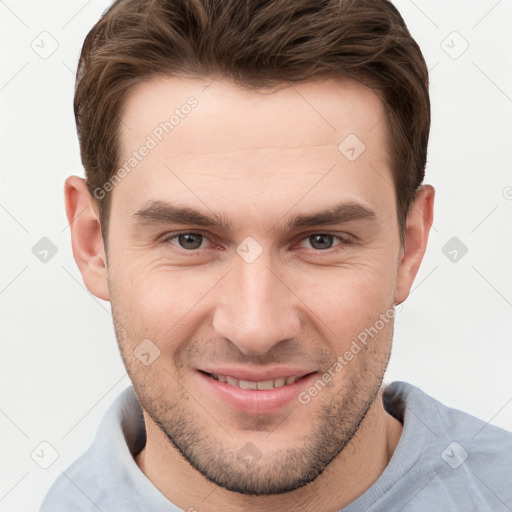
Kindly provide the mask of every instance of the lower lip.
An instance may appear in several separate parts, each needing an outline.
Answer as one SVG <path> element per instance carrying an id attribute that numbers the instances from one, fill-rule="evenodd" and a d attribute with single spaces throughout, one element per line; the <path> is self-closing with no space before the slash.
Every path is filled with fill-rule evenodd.
<path id="1" fill-rule="evenodd" d="M 246 390 L 217 380 L 202 372 L 198 371 L 197 373 L 200 378 L 208 387 L 220 400 L 231 408 L 237 411 L 252 414 L 268 414 L 278 411 L 297 398 L 299 394 L 315 376 L 316 373 L 309 374 L 299 379 L 295 383 L 268 390 Z"/>

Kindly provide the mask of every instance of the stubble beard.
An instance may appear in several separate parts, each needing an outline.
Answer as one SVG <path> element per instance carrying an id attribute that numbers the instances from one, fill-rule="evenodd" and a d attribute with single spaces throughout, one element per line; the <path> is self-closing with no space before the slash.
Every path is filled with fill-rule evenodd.
<path id="1" fill-rule="evenodd" d="M 287 493 L 307 485 L 319 477 L 327 467 L 344 449 L 357 433 L 372 405 L 378 396 L 389 358 L 389 353 L 378 366 L 374 360 L 370 366 L 363 364 L 364 370 L 357 375 L 353 374 L 341 391 L 333 386 L 325 388 L 310 404 L 315 404 L 321 398 L 321 393 L 331 393 L 331 399 L 325 403 L 312 415 L 310 432 L 299 439 L 294 445 L 265 455 L 265 446 L 252 445 L 256 455 L 250 464 L 240 456 L 240 451 L 248 442 L 230 442 L 232 436 L 222 425 L 222 418 L 200 415 L 190 409 L 190 405 L 197 406 L 197 401 L 181 386 L 173 398 L 158 379 L 171 380 L 171 376 L 161 373 L 153 374 L 157 379 L 151 382 L 138 376 L 138 371 L 127 366 L 136 393 L 144 409 L 172 445 L 191 466 L 211 482 L 229 491 L 245 495 L 266 496 Z M 259 426 L 256 418 L 254 431 L 266 430 L 265 421 Z M 293 423 L 293 411 L 283 424 Z M 211 421 L 209 425 L 204 425 L 205 416 Z M 296 407 L 306 407 L 310 405 L 302 405 L 297 401 Z M 219 432 L 222 440 L 212 432 Z"/>
<path id="2" fill-rule="evenodd" d="M 165 368 L 157 372 L 142 368 L 129 350 L 133 343 L 128 334 L 116 320 L 114 304 L 111 298 L 115 332 L 121 355 L 135 391 L 143 408 L 172 445 L 191 466 L 211 482 L 229 491 L 245 495 L 264 496 L 284 494 L 305 486 L 317 479 L 357 434 L 368 412 L 378 396 L 391 353 L 391 342 L 393 334 L 393 322 L 387 331 L 381 332 L 355 359 L 358 365 L 357 371 L 351 371 L 346 381 L 342 375 L 333 378 L 334 383 L 321 391 L 309 404 L 314 404 L 323 399 L 322 394 L 331 394 L 331 400 L 325 401 L 312 415 L 310 432 L 301 437 L 295 446 L 265 454 L 265 446 L 255 447 L 262 455 L 254 464 L 248 465 L 237 455 L 246 442 L 230 443 L 231 436 L 222 425 L 222 418 L 216 418 L 206 415 L 211 424 L 205 426 L 199 414 L 190 409 L 188 403 L 200 409 L 196 401 Z M 174 396 L 164 384 L 170 380 L 178 382 Z M 266 428 L 265 420 L 255 429 L 260 432 Z M 220 432 L 225 441 L 211 434 L 212 430 Z M 283 424 L 293 422 L 293 411 Z M 301 404 L 297 401 L 296 407 L 308 407 Z M 341 385 L 337 385 L 336 378 L 340 379 Z M 343 367 L 342 373 L 349 370 Z"/>

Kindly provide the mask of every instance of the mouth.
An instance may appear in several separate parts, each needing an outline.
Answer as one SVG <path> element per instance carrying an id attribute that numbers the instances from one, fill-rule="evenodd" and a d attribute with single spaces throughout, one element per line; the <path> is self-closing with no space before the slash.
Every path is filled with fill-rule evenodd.
<path id="1" fill-rule="evenodd" d="M 293 384 L 304 376 L 298 376 L 279 377 L 277 378 L 268 380 L 254 381 L 240 379 L 227 375 L 212 373 L 208 374 L 212 378 L 226 384 L 247 390 L 269 390 L 282 387 Z"/>
<path id="2" fill-rule="evenodd" d="M 232 410 L 253 414 L 263 414 L 276 412 L 298 400 L 298 396 L 318 372 L 308 372 L 297 370 L 279 370 L 258 374 L 234 370 L 228 371 L 210 371 L 198 370 L 197 374 L 200 378 L 202 385 L 206 385 L 206 392 L 220 400 L 222 404 Z"/>

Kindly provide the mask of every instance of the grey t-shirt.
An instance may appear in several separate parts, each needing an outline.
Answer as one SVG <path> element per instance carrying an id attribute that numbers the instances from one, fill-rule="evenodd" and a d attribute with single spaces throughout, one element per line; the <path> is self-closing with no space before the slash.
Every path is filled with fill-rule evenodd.
<path id="1" fill-rule="evenodd" d="M 375 483 L 353 502 L 344 508 L 342 512 L 375 512 L 379 511 L 426 512 L 440 511 L 489 512 L 512 511 L 512 433 L 488 424 L 466 413 L 447 407 L 411 384 L 403 382 L 393 382 L 384 388 L 384 405 L 387 411 L 403 423 L 403 431 L 395 451 L 388 465 Z M 62 473 L 47 493 L 40 512 L 106 512 L 114 511 L 135 512 L 179 512 L 179 508 L 172 504 L 151 482 L 137 466 L 134 457 L 144 446 L 146 439 L 141 407 L 133 388 L 129 386 L 116 399 L 103 418 L 96 437 L 89 449 Z"/>

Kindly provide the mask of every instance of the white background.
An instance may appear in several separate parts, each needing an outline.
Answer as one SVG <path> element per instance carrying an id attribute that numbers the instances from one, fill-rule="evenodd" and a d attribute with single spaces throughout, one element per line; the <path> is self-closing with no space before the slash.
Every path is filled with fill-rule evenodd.
<path id="1" fill-rule="evenodd" d="M 64 211 L 63 181 L 70 174 L 83 175 L 72 109 L 75 67 L 84 37 L 110 2 L 104 0 L 72 1 L 0 0 L 1 67 L 0 72 L 1 187 L 0 192 L 1 259 L 0 276 L 1 347 L 0 358 L 0 512 L 36 511 L 48 487 L 90 443 L 102 415 L 115 396 L 130 383 L 118 354 L 108 303 L 95 299 L 84 287 L 71 253 L 70 235 Z M 393 355 L 385 381 L 406 380 L 449 405 L 468 412 L 494 424 L 512 431 L 512 268 L 512 0 L 402 0 L 395 2 L 425 55 L 431 74 L 432 125 L 426 181 L 437 189 L 435 219 L 428 250 L 411 294 L 397 318 Z M 43 237 L 48 237 L 59 250 L 46 264 L 36 259 L 31 248 Z M 467 246 L 468 252 L 454 264 L 442 253 L 443 246 L 454 236 Z M 46 50 L 52 43 L 45 31 L 58 42 L 57 50 L 45 60 L 32 49 L 44 36 Z M 42 469 L 30 455 L 43 452 L 49 464 L 53 452 L 43 441 L 51 444 L 59 455 L 49 469 Z M 464 53 L 453 59 L 465 47 L 464 39 L 470 45 Z"/>

